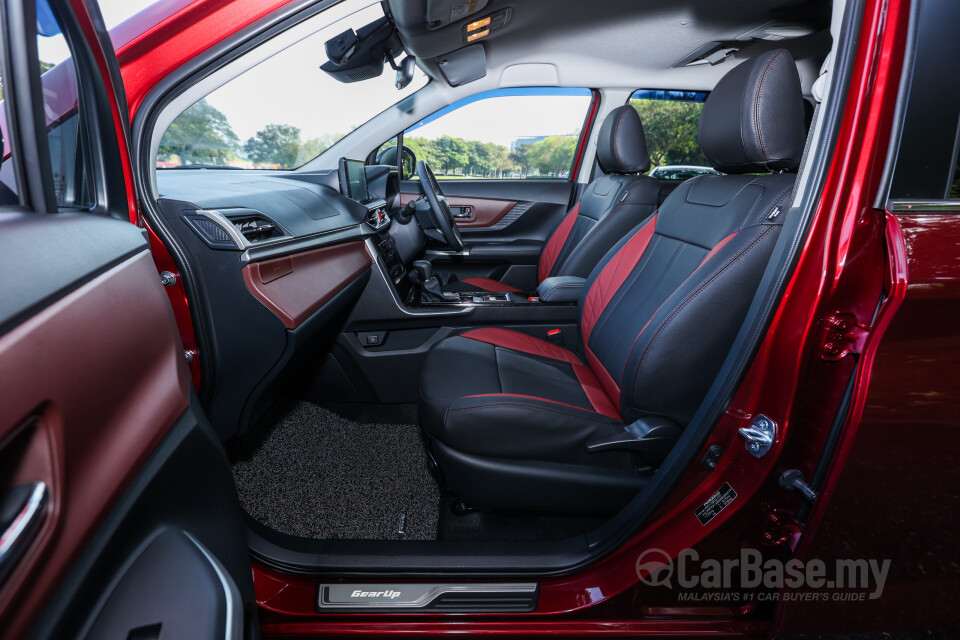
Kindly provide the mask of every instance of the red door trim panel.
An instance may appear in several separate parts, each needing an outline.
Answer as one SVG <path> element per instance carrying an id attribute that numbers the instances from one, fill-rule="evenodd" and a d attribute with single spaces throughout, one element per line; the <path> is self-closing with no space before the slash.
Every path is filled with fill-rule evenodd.
<path id="1" fill-rule="evenodd" d="M 457 218 L 455 221 L 458 227 L 465 228 L 483 228 L 495 225 L 510 211 L 517 205 L 518 201 L 458 196 L 445 196 L 448 203 L 451 207 L 470 207 L 472 212 L 469 218 Z M 420 197 L 420 193 L 413 194 L 401 193 L 401 204 L 405 205 L 409 202 Z"/>
<path id="2" fill-rule="evenodd" d="M 0 337 L 0 460 L 6 485 L 46 481 L 51 496 L 38 534 L 0 590 L 0 609 L 8 614 L 2 625 L 5 637 L 19 637 L 39 614 L 102 520 L 157 444 L 188 407 L 190 380 L 173 315 L 149 251 L 144 250 L 105 272 L 55 302 Z"/>

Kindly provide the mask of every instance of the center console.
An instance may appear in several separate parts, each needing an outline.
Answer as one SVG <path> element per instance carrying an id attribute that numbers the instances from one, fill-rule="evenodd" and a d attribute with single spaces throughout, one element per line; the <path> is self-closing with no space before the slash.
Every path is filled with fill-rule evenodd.
<path id="1" fill-rule="evenodd" d="M 405 281 L 407 272 L 399 253 L 396 242 L 393 236 L 388 233 L 381 233 L 374 237 L 374 245 L 378 253 L 386 268 L 387 273 L 395 287 Z"/>
<path id="2" fill-rule="evenodd" d="M 418 291 L 412 290 L 408 296 L 408 303 L 412 306 L 437 307 L 448 307 L 452 306 L 459 307 L 482 306 L 487 307 L 529 305 L 536 305 L 541 303 L 535 293 L 493 292 L 484 291 L 470 292 L 449 292 L 444 294 L 445 300 L 438 301 L 418 299 Z"/>

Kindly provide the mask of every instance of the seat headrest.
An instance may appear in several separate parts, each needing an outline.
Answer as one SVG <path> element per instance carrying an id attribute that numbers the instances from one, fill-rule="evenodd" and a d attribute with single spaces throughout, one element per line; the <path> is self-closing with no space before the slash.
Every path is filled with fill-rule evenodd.
<path id="1" fill-rule="evenodd" d="M 699 142 L 703 154 L 715 169 L 728 173 L 743 173 L 798 168 L 805 144 L 803 99 L 799 75 L 794 60 L 789 52 L 783 49 L 776 49 L 764 53 L 737 66 L 725 75 L 710 94 L 702 110 L 699 126 Z"/>
<path id="2" fill-rule="evenodd" d="M 613 110 L 605 119 L 598 133 L 597 152 L 598 160 L 605 173 L 637 174 L 647 172 L 651 166 L 641 119 L 633 106 L 625 105 Z"/>

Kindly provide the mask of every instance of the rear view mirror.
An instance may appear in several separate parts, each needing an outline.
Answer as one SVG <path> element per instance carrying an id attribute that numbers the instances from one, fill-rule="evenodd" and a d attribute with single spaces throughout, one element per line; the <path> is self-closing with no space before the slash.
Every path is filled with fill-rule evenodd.
<path id="1" fill-rule="evenodd" d="M 412 56 L 408 56 L 402 61 L 397 69 L 396 74 L 395 86 L 399 90 L 401 90 L 408 86 L 412 80 L 416 69 L 416 60 Z"/>
<path id="2" fill-rule="evenodd" d="M 336 36 L 325 43 L 325 48 L 328 59 L 320 68 L 329 75 L 340 82 L 349 83 L 361 81 L 381 76 L 386 59 L 391 59 L 402 51 L 402 44 L 396 30 L 386 16 L 363 27 L 355 32 L 351 29 Z"/>

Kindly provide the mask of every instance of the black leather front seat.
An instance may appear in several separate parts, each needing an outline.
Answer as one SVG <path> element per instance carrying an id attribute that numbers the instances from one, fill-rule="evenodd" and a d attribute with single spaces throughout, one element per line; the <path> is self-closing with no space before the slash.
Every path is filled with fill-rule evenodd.
<path id="1" fill-rule="evenodd" d="M 606 117 L 598 133 L 597 159 L 604 173 L 589 184 L 580 199 L 550 236 L 538 260 L 538 283 L 551 276 L 573 276 L 585 278 L 609 249 L 631 229 L 650 215 L 658 205 L 659 181 L 643 174 L 650 169 L 650 161 L 641 120 L 635 109 L 626 104 L 614 110 Z M 442 288 L 446 291 L 472 291 L 517 292 L 521 290 L 491 278 L 467 278 L 449 283 Z"/>
<path id="2" fill-rule="evenodd" d="M 718 373 L 757 290 L 790 203 L 804 144 L 804 119 L 799 75 L 791 55 L 783 49 L 766 52 L 736 67 L 719 82 L 705 104 L 700 121 L 700 143 L 705 156 L 718 169 L 732 175 L 705 175 L 685 182 L 668 197 L 657 213 L 618 243 L 591 273 L 580 300 L 581 349 L 572 351 L 523 333 L 497 328 L 480 328 L 441 341 L 428 353 L 421 380 L 421 423 L 446 483 L 470 507 L 608 515 L 621 507 L 642 488 L 665 454 L 664 448 L 626 445 L 591 452 L 587 446 L 613 440 L 634 440 L 657 435 L 668 447 L 686 427 Z"/>

